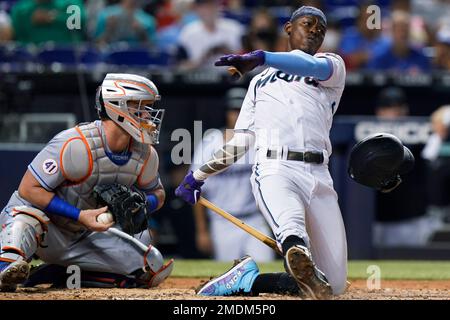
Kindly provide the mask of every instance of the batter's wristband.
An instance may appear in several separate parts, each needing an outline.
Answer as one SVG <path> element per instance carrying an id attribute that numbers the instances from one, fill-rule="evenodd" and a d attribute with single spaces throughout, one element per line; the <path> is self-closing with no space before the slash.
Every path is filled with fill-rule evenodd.
<path id="1" fill-rule="evenodd" d="M 150 212 L 152 212 L 156 210 L 158 206 L 159 202 L 157 196 L 154 194 L 149 194 L 151 195 L 147 195 L 148 206 L 150 210 Z"/>
<path id="2" fill-rule="evenodd" d="M 55 195 L 47 206 L 44 210 L 45 212 L 69 218 L 75 221 L 78 221 L 81 210 L 63 200 L 57 196 Z"/>

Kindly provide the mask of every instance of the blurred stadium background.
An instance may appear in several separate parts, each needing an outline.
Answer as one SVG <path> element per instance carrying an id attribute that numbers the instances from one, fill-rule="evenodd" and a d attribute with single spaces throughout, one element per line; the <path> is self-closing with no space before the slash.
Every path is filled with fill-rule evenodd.
<path id="1" fill-rule="evenodd" d="M 193 135 L 194 121 L 201 120 L 203 130 L 223 127 L 225 123 L 226 92 L 235 86 L 247 88 L 250 76 L 234 84 L 222 70 L 213 69 L 211 61 L 221 53 L 242 52 L 258 49 L 283 51 L 287 42 L 281 27 L 289 18 L 292 9 L 306 3 L 322 7 L 329 20 L 328 32 L 322 50 L 340 53 L 348 65 L 347 83 L 331 133 L 334 151 L 330 165 L 346 226 L 350 259 L 450 259 L 450 142 L 446 131 L 450 118 L 439 118 L 444 129 L 438 132 L 429 117 L 435 110 L 450 103 L 450 1 L 443 0 L 377 1 L 325 0 L 321 1 L 191 0 L 126 0 L 116 1 L 94 0 L 0 0 L 0 203 L 3 207 L 18 185 L 26 167 L 36 154 L 57 132 L 80 123 L 97 119 L 94 109 L 95 90 L 107 72 L 137 73 L 149 77 L 158 87 L 162 96 L 161 106 L 166 110 L 159 146 L 161 173 L 168 197 L 164 208 L 154 215 L 156 244 L 164 255 L 189 259 L 208 258 L 195 246 L 195 227 L 191 207 L 174 197 L 173 190 L 188 169 L 188 165 L 174 165 L 171 160 L 171 150 L 179 141 L 171 141 L 171 133 L 178 128 L 187 128 Z M 349 152 L 355 142 L 371 133 L 390 132 L 398 136 L 413 152 L 416 158 L 416 167 L 399 188 L 390 194 L 381 194 L 355 184 L 348 178 L 346 165 Z M 212 44 L 204 39 L 204 35 L 186 29 L 190 24 L 209 18 L 218 21 L 219 16 L 231 20 L 218 39 L 224 39 L 234 29 L 233 38 Z M 382 30 L 368 31 L 361 25 L 366 7 L 375 3 L 381 7 Z M 69 30 L 66 23 L 73 12 L 67 13 L 66 8 L 73 4 L 80 8 L 81 29 Z M 422 151 L 434 133 L 442 138 L 441 148 L 431 156 L 422 157 Z"/>

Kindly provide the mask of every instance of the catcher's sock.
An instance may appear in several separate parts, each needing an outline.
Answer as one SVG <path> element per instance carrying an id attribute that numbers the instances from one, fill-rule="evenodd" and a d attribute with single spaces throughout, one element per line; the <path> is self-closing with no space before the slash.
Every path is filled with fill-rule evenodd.
<path id="1" fill-rule="evenodd" d="M 288 250 L 293 246 L 297 245 L 301 245 L 306 247 L 306 244 L 303 239 L 297 236 L 291 235 L 289 236 L 288 236 L 282 244 L 283 255 L 285 255 Z"/>
<path id="2" fill-rule="evenodd" d="M 252 287 L 252 293 L 255 294 L 264 293 L 287 294 L 291 294 L 295 295 L 299 294 L 299 288 L 296 281 L 292 276 L 287 273 L 283 272 L 284 273 L 269 273 L 261 274 L 256 278 Z"/>

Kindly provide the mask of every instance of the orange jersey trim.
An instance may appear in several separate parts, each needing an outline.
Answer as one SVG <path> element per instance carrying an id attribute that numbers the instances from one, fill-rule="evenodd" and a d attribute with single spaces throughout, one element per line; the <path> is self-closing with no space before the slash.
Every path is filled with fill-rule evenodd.
<path id="1" fill-rule="evenodd" d="M 88 173 L 82 178 L 75 181 L 74 180 L 75 184 L 79 184 L 85 181 L 89 178 L 92 173 L 93 169 L 93 160 L 91 151 L 88 143 L 86 138 L 81 131 L 77 125 L 75 128 L 79 134 L 81 139 L 83 142 L 86 148 L 87 154 L 88 152 L 89 168 Z"/>
<path id="2" fill-rule="evenodd" d="M 77 139 L 82 140 L 80 137 L 73 137 L 71 138 L 65 142 L 60 152 L 60 165 L 62 174 L 65 179 L 71 181 L 76 182 L 76 180 L 72 180 L 66 173 L 64 169 L 63 156 L 64 152 L 66 148 L 70 141 L 77 140 Z"/>

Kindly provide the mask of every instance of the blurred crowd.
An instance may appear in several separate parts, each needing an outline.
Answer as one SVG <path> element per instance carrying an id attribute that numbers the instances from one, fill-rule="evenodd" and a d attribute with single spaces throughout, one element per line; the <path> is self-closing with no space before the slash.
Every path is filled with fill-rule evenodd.
<path id="1" fill-rule="evenodd" d="M 94 48 L 99 52 L 111 51 L 117 43 L 131 50 L 138 49 L 161 53 L 171 58 L 155 60 L 155 64 L 165 67 L 175 66 L 186 69 L 211 67 L 211 61 L 221 54 L 246 52 L 258 49 L 273 51 L 283 51 L 287 45 L 287 39 L 282 26 L 289 18 L 292 10 L 302 5 L 312 5 L 320 8 L 326 13 L 328 20 L 328 31 L 321 50 L 342 54 L 349 70 L 387 71 L 416 74 L 421 72 L 450 71 L 450 0 L 390 0 L 368 1 L 336 0 L 289 0 L 267 1 L 244 0 L 0 0 L 0 50 L 12 44 L 42 46 L 50 42 L 57 45 L 77 47 L 81 43 Z M 135 60 L 143 59 L 142 64 L 148 63 L 142 54 L 130 59 L 132 63 L 139 63 Z M 381 9 L 379 17 L 374 7 L 374 3 Z"/>

